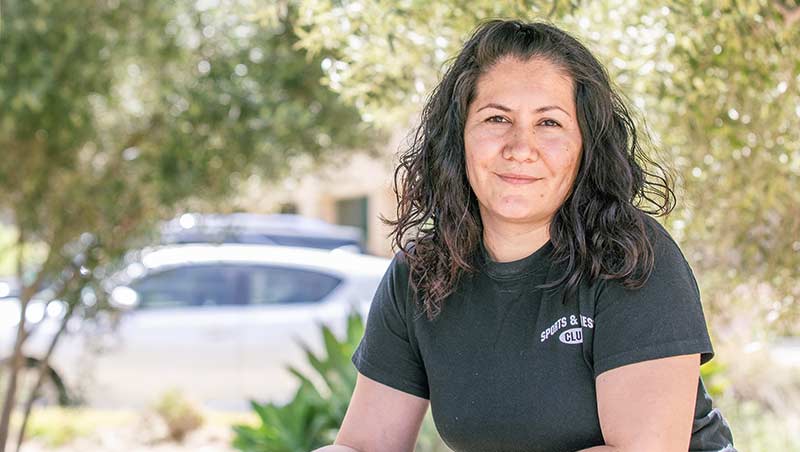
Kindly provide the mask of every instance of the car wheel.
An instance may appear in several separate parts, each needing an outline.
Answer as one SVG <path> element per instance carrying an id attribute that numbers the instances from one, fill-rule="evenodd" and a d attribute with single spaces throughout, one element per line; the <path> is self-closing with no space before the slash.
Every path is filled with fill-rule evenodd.
<path id="1" fill-rule="evenodd" d="M 34 398 L 34 404 L 39 406 L 46 405 L 52 406 L 57 405 L 64 406 L 73 405 L 73 400 L 61 377 L 51 366 L 47 366 L 44 379 Z M 16 401 L 19 406 L 24 406 L 37 380 L 39 370 L 40 360 L 32 357 L 25 357 L 24 365 L 20 370 L 17 377 Z M 5 392 L 10 370 L 10 358 L 0 360 L 0 388 Z"/>

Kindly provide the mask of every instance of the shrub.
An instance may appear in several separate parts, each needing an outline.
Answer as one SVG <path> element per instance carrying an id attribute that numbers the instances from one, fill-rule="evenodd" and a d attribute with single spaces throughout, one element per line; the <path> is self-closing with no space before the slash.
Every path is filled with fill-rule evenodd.
<path id="1" fill-rule="evenodd" d="M 188 434 L 197 429 L 203 425 L 204 420 L 197 407 L 186 399 L 178 390 L 172 390 L 165 393 L 157 403 L 154 408 L 156 412 L 166 425 L 169 439 L 178 442 L 182 442 Z"/>
<path id="2" fill-rule="evenodd" d="M 244 452 L 306 452 L 333 442 L 344 417 L 356 382 L 357 372 L 350 360 L 364 333 L 364 321 L 358 313 L 348 315 L 346 335 L 340 341 L 326 325 L 321 327 L 324 345 L 324 354 L 316 355 L 304 344 L 305 356 L 314 371 L 314 375 L 306 375 L 292 366 L 289 371 L 301 382 L 294 396 L 287 404 L 280 406 L 272 403 L 260 404 L 251 400 L 251 405 L 259 417 L 260 426 L 234 425 L 235 437 L 232 446 Z M 441 442 L 429 416 L 426 416 L 421 432 L 417 450 L 429 452 L 448 451 Z"/>
<path id="3" fill-rule="evenodd" d="M 95 426 L 80 410 L 73 408 L 51 407 L 35 411 L 29 422 L 26 432 L 26 438 L 36 438 L 49 448 L 55 448 L 63 446 L 72 442 L 79 437 L 85 437 L 94 432 Z"/>
<path id="4" fill-rule="evenodd" d="M 259 418 L 261 425 L 255 427 L 243 425 L 234 426 L 235 436 L 232 446 L 244 452 L 287 452 L 308 451 L 332 442 L 343 419 L 354 387 L 357 373 L 349 360 L 364 332 L 364 322 L 360 315 L 352 312 L 348 317 L 345 337 L 340 341 L 326 325 L 321 327 L 324 345 L 323 355 L 316 355 L 306 344 L 301 344 L 308 362 L 316 374 L 312 376 L 304 374 L 292 366 L 288 369 L 301 383 L 292 400 L 282 406 L 271 403 L 261 404 L 251 400 L 251 405 Z M 315 384 L 312 380 L 320 382 Z"/>

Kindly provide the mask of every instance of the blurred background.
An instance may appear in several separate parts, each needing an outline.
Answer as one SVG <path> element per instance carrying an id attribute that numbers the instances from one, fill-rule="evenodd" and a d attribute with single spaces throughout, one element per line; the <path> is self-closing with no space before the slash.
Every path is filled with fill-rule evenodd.
<path id="1" fill-rule="evenodd" d="M 701 369 L 716 403 L 731 424 L 740 451 L 800 450 L 800 15 L 798 0 L 694 1 L 553 1 L 225 0 L 0 0 L 0 447 L 3 451 L 301 451 L 332 441 L 355 379 L 349 356 L 363 331 L 362 317 L 393 252 L 379 216 L 394 218 L 393 167 L 426 97 L 470 31 L 482 20 L 498 17 L 548 20 L 576 34 L 604 63 L 637 116 L 653 158 L 675 170 L 678 206 L 663 222 L 684 251 L 699 283 L 717 358 Z M 446 451 L 428 419 L 417 449 L 421 451 Z"/>

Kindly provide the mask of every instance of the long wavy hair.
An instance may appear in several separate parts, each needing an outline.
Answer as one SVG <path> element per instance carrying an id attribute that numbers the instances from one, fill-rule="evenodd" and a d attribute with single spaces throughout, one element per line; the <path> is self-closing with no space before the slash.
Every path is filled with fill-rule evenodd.
<path id="1" fill-rule="evenodd" d="M 468 108 L 475 96 L 477 82 L 499 59 L 510 56 L 525 61 L 534 58 L 543 59 L 563 69 L 573 80 L 577 115 L 583 146 L 577 174 L 570 194 L 554 215 L 549 229 L 554 261 L 563 265 L 564 272 L 556 279 L 539 287 L 562 290 L 562 302 L 570 300 L 582 280 L 620 279 L 627 288 L 641 287 L 652 272 L 654 259 L 652 246 L 646 234 L 644 214 L 667 215 L 675 204 L 670 173 L 644 154 L 634 121 L 622 99 L 612 87 L 606 70 L 584 45 L 564 31 L 545 23 L 526 23 L 515 20 L 491 20 L 480 25 L 466 43 L 426 102 L 419 125 L 401 156 L 394 175 L 394 190 L 398 201 L 397 220 L 381 219 L 393 228 L 391 234 L 393 247 L 401 250 L 409 266 L 411 284 L 428 318 L 433 319 L 441 312 L 445 300 L 455 289 L 462 275 L 478 271 L 483 227 L 476 197 L 467 179 L 463 134 Z"/>

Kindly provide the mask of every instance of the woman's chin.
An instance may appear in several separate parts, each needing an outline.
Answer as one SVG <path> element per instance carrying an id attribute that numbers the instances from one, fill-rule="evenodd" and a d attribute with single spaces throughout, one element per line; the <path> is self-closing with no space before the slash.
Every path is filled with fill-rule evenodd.
<path id="1" fill-rule="evenodd" d="M 501 209 L 494 212 L 494 216 L 497 221 L 517 224 L 536 223 L 538 215 L 534 212 L 527 209 Z"/>

